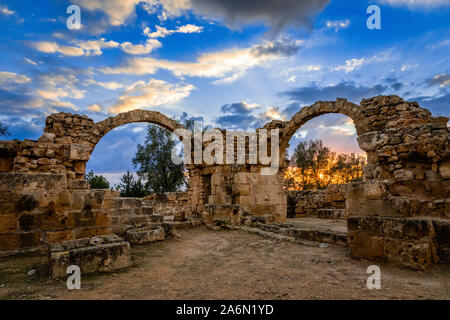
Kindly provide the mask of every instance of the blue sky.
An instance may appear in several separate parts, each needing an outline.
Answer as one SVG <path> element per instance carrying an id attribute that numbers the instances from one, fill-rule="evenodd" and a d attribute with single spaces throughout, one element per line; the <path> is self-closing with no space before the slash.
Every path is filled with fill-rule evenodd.
<path id="1" fill-rule="evenodd" d="M 15 1 L 0 1 L 0 121 L 8 125 L 13 139 L 37 139 L 42 133 L 45 117 L 54 112 L 67 112 L 85 114 L 97 121 L 118 113 L 138 108 L 159 111 L 174 117 L 201 117 L 209 125 L 237 129 L 250 129 L 261 126 L 272 119 L 288 119 L 303 106 L 311 104 L 318 100 L 331 100 L 342 97 L 357 103 L 362 99 L 381 94 L 395 94 L 418 102 L 436 115 L 450 116 L 450 0 L 390 0 L 368 1 L 333 0 L 84 0 Z M 132 169 L 131 160 L 138 144 L 145 139 L 145 124 L 132 124 L 113 130 L 98 144 L 88 165 L 89 169 L 105 174 L 114 182 L 127 169 Z M 359 152 L 353 124 L 345 116 L 325 115 L 308 122 L 296 135 L 292 145 L 303 139 L 321 139 L 334 150 L 340 152 Z M 81 8 L 81 30 L 68 30 L 66 8 L 74 3 Z M 381 8 L 381 30 L 368 30 L 366 8 L 374 3 Z"/>

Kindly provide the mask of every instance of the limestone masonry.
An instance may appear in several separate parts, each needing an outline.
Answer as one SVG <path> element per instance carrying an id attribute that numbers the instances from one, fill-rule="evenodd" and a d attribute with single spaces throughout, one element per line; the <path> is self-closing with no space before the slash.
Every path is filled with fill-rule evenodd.
<path id="1" fill-rule="evenodd" d="M 97 123 L 85 116 L 62 113 L 47 116 L 43 135 L 36 141 L 29 140 L 0 141 L 0 256 L 23 252 L 51 252 L 51 259 L 58 261 L 54 266 L 55 275 L 59 273 L 58 264 L 67 263 L 55 258 L 58 254 L 55 245 L 89 238 L 116 234 L 135 243 L 164 239 L 178 227 L 197 224 L 199 220 L 213 227 L 261 226 L 267 230 L 285 222 L 288 216 L 316 215 L 323 218 L 347 219 L 348 233 L 348 245 L 353 256 L 390 262 L 415 269 L 425 269 L 433 263 L 450 263 L 450 152 L 448 118 L 434 116 L 415 102 L 407 102 L 396 96 L 379 96 L 363 100 L 357 105 L 340 98 L 332 102 L 318 102 L 311 106 L 302 108 L 290 121 L 273 121 L 265 125 L 264 130 L 280 129 L 280 169 L 276 175 L 260 175 L 263 164 L 228 165 L 213 165 L 203 164 L 189 165 L 190 185 L 188 192 L 152 196 L 143 199 L 121 198 L 115 192 L 108 190 L 91 190 L 87 182 L 83 181 L 87 162 L 100 139 L 111 130 L 121 125 L 136 122 L 155 123 L 171 131 L 184 127 L 159 112 L 136 110 L 115 116 Z M 324 191 L 284 192 L 281 173 L 287 165 L 285 154 L 292 136 L 307 121 L 327 113 L 340 113 L 352 118 L 357 131 L 359 146 L 367 153 L 368 163 L 364 170 L 364 182 L 330 187 Z M 105 256 L 114 256 L 118 266 L 128 266 L 127 243 L 110 239 L 112 245 L 102 244 L 86 245 L 86 252 L 93 252 L 92 245 Z"/>

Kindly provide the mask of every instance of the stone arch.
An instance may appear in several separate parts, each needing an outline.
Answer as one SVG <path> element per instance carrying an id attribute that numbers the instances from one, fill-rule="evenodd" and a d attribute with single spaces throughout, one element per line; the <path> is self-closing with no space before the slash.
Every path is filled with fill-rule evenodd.
<path id="1" fill-rule="evenodd" d="M 289 145 L 289 143 L 296 131 L 302 127 L 308 121 L 321 115 L 333 113 L 339 113 L 347 116 L 353 120 L 358 135 L 364 133 L 364 125 L 358 116 L 360 114 L 360 110 L 359 106 L 344 99 L 339 98 L 335 101 L 320 101 L 310 106 L 304 107 L 293 116 L 290 121 L 286 122 L 281 130 L 280 149 L 280 155 L 284 155 Z"/>
<path id="2" fill-rule="evenodd" d="M 87 156 L 80 162 L 78 162 L 79 169 L 75 170 L 78 178 L 82 179 L 86 170 L 86 165 L 99 141 L 110 131 L 120 126 L 133 123 L 145 122 L 158 125 L 173 133 L 176 129 L 186 129 L 183 125 L 161 113 L 156 111 L 143 110 L 137 109 L 110 117 L 102 121 L 95 123 L 94 124 L 91 130 L 91 137 L 89 146 L 85 152 Z"/>
<path id="3" fill-rule="evenodd" d="M 125 113 L 121 113 L 115 116 L 110 117 L 102 121 L 95 123 L 94 131 L 96 131 L 97 135 L 97 139 L 96 143 L 98 143 L 102 137 L 115 128 L 126 124 L 142 122 L 146 122 L 158 125 L 172 132 L 178 129 L 185 129 L 185 127 L 179 123 L 172 119 L 159 112 L 153 111 L 143 110 L 137 109 L 139 110 L 133 110 Z"/>

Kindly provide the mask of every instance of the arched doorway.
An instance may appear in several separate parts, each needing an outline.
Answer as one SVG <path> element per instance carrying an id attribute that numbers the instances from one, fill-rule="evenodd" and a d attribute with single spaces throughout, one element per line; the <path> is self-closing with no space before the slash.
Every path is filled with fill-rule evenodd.
<path id="1" fill-rule="evenodd" d="M 336 115 L 330 122 L 339 120 L 346 125 L 346 129 L 350 131 L 348 140 L 353 144 L 352 153 L 343 151 L 332 144 L 318 140 L 310 141 L 305 134 L 302 144 L 311 143 L 315 145 L 307 146 L 308 152 L 314 151 L 320 154 L 322 158 L 318 161 L 319 155 L 313 155 L 311 159 L 304 159 L 303 163 L 311 161 L 310 166 L 300 173 L 304 175 L 312 174 L 314 184 L 305 184 L 303 188 L 287 191 L 286 185 L 284 186 L 287 199 L 287 221 L 281 226 L 292 228 L 299 234 L 304 234 L 304 239 L 322 242 L 347 244 L 346 184 L 353 180 L 352 176 L 342 177 L 336 175 L 344 175 L 344 167 L 356 171 L 356 180 L 362 180 L 363 176 L 362 165 L 367 157 L 358 140 L 359 134 L 364 133 L 363 129 L 365 125 L 362 119 L 359 106 L 342 99 L 332 102 L 318 102 L 311 106 L 305 107 L 298 111 L 291 120 L 283 123 L 280 140 L 280 158 L 284 160 L 279 174 L 283 176 L 281 180 L 286 181 L 286 173 L 299 162 L 292 163 L 292 155 L 296 145 L 291 145 L 303 128 L 313 128 L 311 124 L 325 117 Z M 292 171 L 298 175 L 300 171 Z"/>
<path id="2" fill-rule="evenodd" d="M 145 130 L 143 126 L 135 126 L 133 131 L 139 132 L 143 133 L 147 131 L 147 138 L 148 140 L 149 129 L 155 129 L 151 132 L 157 131 L 160 134 L 150 139 L 157 144 L 156 140 L 161 141 L 163 140 L 172 145 L 174 140 L 169 134 L 172 133 L 176 130 L 185 129 L 180 123 L 158 112 L 152 111 L 134 110 L 129 112 L 120 114 L 116 116 L 110 117 L 94 124 L 92 131 L 95 135 L 93 141 L 93 147 L 88 161 L 97 148 L 96 148 L 100 143 L 102 149 L 110 146 L 105 146 L 102 139 L 106 136 L 111 137 L 108 133 L 112 131 L 117 132 L 113 129 L 122 130 L 130 126 L 142 123 L 146 123 L 152 125 Z M 120 136 L 120 133 L 117 139 L 122 144 L 122 150 L 118 153 L 126 151 L 123 148 L 128 148 L 129 151 L 126 157 L 129 163 L 126 167 L 129 169 L 132 162 L 132 158 L 131 154 L 136 154 L 136 150 L 130 151 L 133 147 L 135 148 L 142 143 L 144 139 L 139 143 L 136 141 L 132 141 L 126 136 Z M 130 145 L 124 146 L 122 143 L 127 143 Z M 126 168 L 122 168 L 122 171 L 127 171 Z M 113 143 L 115 142 L 109 141 L 106 143 Z M 176 190 L 168 190 L 172 192 Z M 114 153 L 114 150 L 108 150 L 111 151 Z M 108 163 L 110 158 L 107 158 Z M 162 191 L 154 191 L 157 192 L 164 192 Z M 171 151 L 166 150 L 170 153 Z"/>

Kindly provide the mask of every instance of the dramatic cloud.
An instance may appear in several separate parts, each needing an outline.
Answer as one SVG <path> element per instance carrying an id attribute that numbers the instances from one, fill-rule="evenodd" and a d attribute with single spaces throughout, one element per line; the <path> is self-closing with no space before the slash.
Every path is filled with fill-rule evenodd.
<path id="1" fill-rule="evenodd" d="M 289 155 L 290 153 L 292 155 L 296 147 L 301 141 L 316 140 L 318 139 L 323 141 L 325 145 L 330 148 L 333 152 L 342 153 L 361 153 L 363 152 L 359 147 L 357 140 L 356 130 L 351 119 L 341 114 L 326 114 L 313 119 L 309 121 L 299 129 L 290 141 Z"/>
<path id="2" fill-rule="evenodd" d="M 160 69 L 164 69 L 170 71 L 175 75 L 179 77 L 185 76 L 213 78 L 220 78 L 216 83 L 229 83 L 243 76 L 247 70 L 251 69 L 257 66 L 265 65 L 269 62 L 282 59 L 298 51 L 298 43 L 272 42 L 267 42 L 265 44 L 243 49 L 231 49 L 223 51 L 203 54 L 199 56 L 196 62 L 179 62 L 149 58 L 151 57 L 127 59 L 124 64 L 113 68 L 110 67 L 99 69 L 106 74 L 126 74 L 137 75 L 154 74 Z"/>
<path id="3" fill-rule="evenodd" d="M 135 45 L 129 42 L 125 42 L 121 44 L 121 47 L 123 51 L 129 54 L 136 55 L 140 55 L 147 54 L 151 52 L 155 49 L 162 47 L 162 46 L 161 42 L 155 39 L 148 39 L 144 45 L 140 44 Z"/>
<path id="4" fill-rule="evenodd" d="M 280 40 L 273 42 L 268 42 L 264 44 L 255 46 L 252 53 L 256 56 L 272 55 L 283 56 L 292 56 L 296 54 L 300 49 L 300 47 L 303 42 L 302 40 L 291 41 L 287 40 Z"/>
<path id="5" fill-rule="evenodd" d="M 269 26 L 277 33 L 288 26 L 310 26 L 315 16 L 323 10 L 328 4 L 330 0 L 260 0 L 256 2 L 251 0 L 191 0 L 191 5 L 194 11 L 202 15 L 216 19 L 223 19 L 228 26 L 236 27 L 257 22 L 262 22 Z"/>
<path id="6" fill-rule="evenodd" d="M 389 77 L 385 79 L 386 82 L 389 86 L 391 88 L 397 91 L 398 91 L 404 87 L 404 84 L 400 82 L 394 77 Z"/>
<path id="7" fill-rule="evenodd" d="M 185 34 L 192 33 L 200 33 L 203 31 L 203 27 L 195 26 L 197 25 L 188 24 L 186 25 L 177 27 L 177 28 L 173 30 L 169 30 L 163 27 L 157 25 L 156 27 L 156 31 L 155 32 L 151 32 L 150 28 L 146 27 L 143 32 L 144 34 L 150 38 L 163 38 L 169 35 L 176 33 L 181 33 Z"/>
<path id="8" fill-rule="evenodd" d="M 22 116 L 26 115 L 29 116 L 33 114 L 40 114 L 43 112 L 39 109 L 45 105 L 43 100 L 32 95 L 26 89 L 22 88 L 17 88 L 14 90 L 8 90 L 0 88 L 0 111 L 2 115 L 13 115 Z"/>
<path id="9" fill-rule="evenodd" d="M 11 10 L 5 5 L 0 5 L 0 14 L 2 14 L 7 16 L 14 15 L 15 13 L 15 11 Z"/>
<path id="10" fill-rule="evenodd" d="M 431 86 L 438 86 L 442 87 L 449 86 L 450 84 L 450 75 L 445 73 L 441 73 L 443 74 L 439 74 L 427 80 L 427 83 Z"/>
<path id="11" fill-rule="evenodd" d="M 41 52 L 48 53 L 59 53 L 66 56 L 82 56 L 86 53 L 85 52 L 82 48 L 78 47 L 70 46 L 60 45 L 55 42 L 43 41 L 39 41 L 41 42 L 34 42 L 30 43 L 30 46 L 35 49 Z"/>
<path id="12" fill-rule="evenodd" d="M 420 8 L 429 7 L 433 8 L 441 6 L 446 6 L 450 5 L 450 2 L 447 0 L 381 0 L 381 4 L 382 3 L 394 6 L 406 6 L 410 8 Z"/>
<path id="13" fill-rule="evenodd" d="M 85 81 L 87 85 L 97 85 L 109 90 L 116 90 L 124 87 L 125 86 L 121 84 L 116 82 L 98 82 L 92 79 L 89 79 Z"/>
<path id="14" fill-rule="evenodd" d="M 12 84 L 24 84 L 30 82 L 31 80 L 30 78 L 24 75 L 18 74 L 12 72 L 8 72 L 0 71 L 0 86 L 8 86 Z"/>
<path id="15" fill-rule="evenodd" d="M 102 38 L 98 40 L 80 41 L 75 41 L 74 43 L 79 47 L 84 50 L 84 55 L 88 56 L 92 55 L 95 56 L 102 55 L 102 49 L 107 48 L 115 48 L 119 46 L 119 43 L 118 43 L 114 41 L 107 41 L 103 38 Z"/>
<path id="16" fill-rule="evenodd" d="M 450 92 L 447 91 L 443 93 L 436 96 L 425 96 L 417 97 L 409 99 L 411 101 L 417 101 L 421 107 L 429 109 L 435 115 L 439 115 L 443 116 L 450 117 Z"/>
<path id="17" fill-rule="evenodd" d="M 360 68 L 362 66 L 363 66 L 366 60 L 365 58 L 359 58 L 361 59 L 356 59 L 346 60 L 344 65 L 339 66 L 334 68 L 335 71 L 340 71 L 342 70 L 346 72 L 344 73 L 348 73 Z"/>
<path id="18" fill-rule="evenodd" d="M 318 14 L 328 5 L 329 0 L 260 0 L 256 2 L 253 0 L 75 0 L 72 2 L 90 11 L 102 11 L 107 17 L 109 24 L 113 26 L 118 26 L 126 23 L 127 19 L 135 17 L 135 8 L 139 3 L 150 14 L 154 14 L 160 9 L 159 19 L 163 20 L 180 16 L 188 11 L 191 11 L 202 16 L 216 20 L 223 20 L 228 26 L 237 27 L 244 25 L 251 24 L 256 22 L 263 23 L 269 26 L 277 33 L 288 26 L 311 26 L 314 18 Z"/>
<path id="19" fill-rule="evenodd" d="M 370 57 L 363 57 L 358 59 L 356 58 L 350 59 L 345 61 L 345 64 L 343 65 L 338 66 L 333 69 L 335 71 L 344 71 L 345 73 L 349 73 L 355 70 L 359 70 L 362 66 L 369 64 L 383 62 L 389 60 L 390 56 L 390 51 L 385 51 L 387 52 L 382 52 L 381 54 Z"/>
<path id="20" fill-rule="evenodd" d="M 87 110 L 97 113 L 101 113 L 103 111 L 103 107 L 99 104 L 92 104 L 87 107 Z"/>
<path id="21" fill-rule="evenodd" d="M 279 120 L 282 118 L 277 106 L 273 107 L 265 108 L 256 104 L 250 104 L 246 102 L 240 102 L 238 103 L 228 104 L 221 106 L 221 115 L 215 119 L 215 122 L 223 128 L 238 130 L 244 130 L 255 129 L 264 126 L 264 124 L 273 120 Z"/>
<path id="22" fill-rule="evenodd" d="M 344 29 L 348 28 L 350 24 L 350 20 L 346 19 L 347 20 L 333 21 L 327 21 L 326 26 L 331 29 L 334 29 L 336 32 L 340 30 L 340 29 Z"/>
<path id="23" fill-rule="evenodd" d="M 65 56 L 98 56 L 103 54 L 102 49 L 116 48 L 119 47 L 128 54 L 137 55 L 147 54 L 153 51 L 153 50 L 162 46 L 161 42 L 155 39 L 149 39 L 143 44 L 133 44 L 129 42 L 120 43 L 113 41 L 107 41 L 103 38 L 97 40 L 80 41 L 78 40 L 71 42 L 72 46 L 65 45 L 61 45 L 55 42 L 44 41 L 38 42 L 31 42 L 30 46 L 38 51 L 46 53 L 59 53 Z"/>
<path id="24" fill-rule="evenodd" d="M 340 97 L 356 103 L 359 103 L 362 99 L 378 95 L 384 92 L 388 88 L 379 84 L 372 87 L 359 86 L 352 82 L 342 82 L 334 86 L 319 87 L 315 84 L 307 87 L 302 87 L 290 90 L 280 93 L 281 96 L 285 96 L 298 105 L 301 104 L 312 104 L 320 100 L 333 101 Z"/>
<path id="25" fill-rule="evenodd" d="M 149 3 L 153 1 L 129 0 L 73 0 L 72 3 L 79 5 L 84 9 L 91 11 L 103 11 L 108 18 L 109 23 L 113 26 L 119 26 L 125 23 L 128 18 L 135 15 L 135 6 L 141 2 L 145 2 Z"/>
<path id="26" fill-rule="evenodd" d="M 191 91 L 195 89 L 195 86 L 189 84 L 185 85 L 181 84 L 173 85 L 164 81 L 152 79 L 147 83 L 143 81 L 139 81 L 129 87 L 123 95 L 119 97 L 118 101 L 112 107 L 107 110 L 111 113 L 120 113 L 130 111 L 135 109 L 148 108 L 165 104 L 167 103 L 176 102 L 190 95 Z"/>
<path id="27" fill-rule="evenodd" d="M 54 100 L 56 100 L 61 97 L 65 97 L 69 96 L 69 93 L 60 88 L 59 88 L 55 90 L 37 90 L 36 93 L 41 97 L 45 99 Z"/>
<path id="28" fill-rule="evenodd" d="M 30 59 L 29 59 L 25 57 L 24 60 L 26 63 L 36 66 L 39 64 L 35 62 Z"/>

